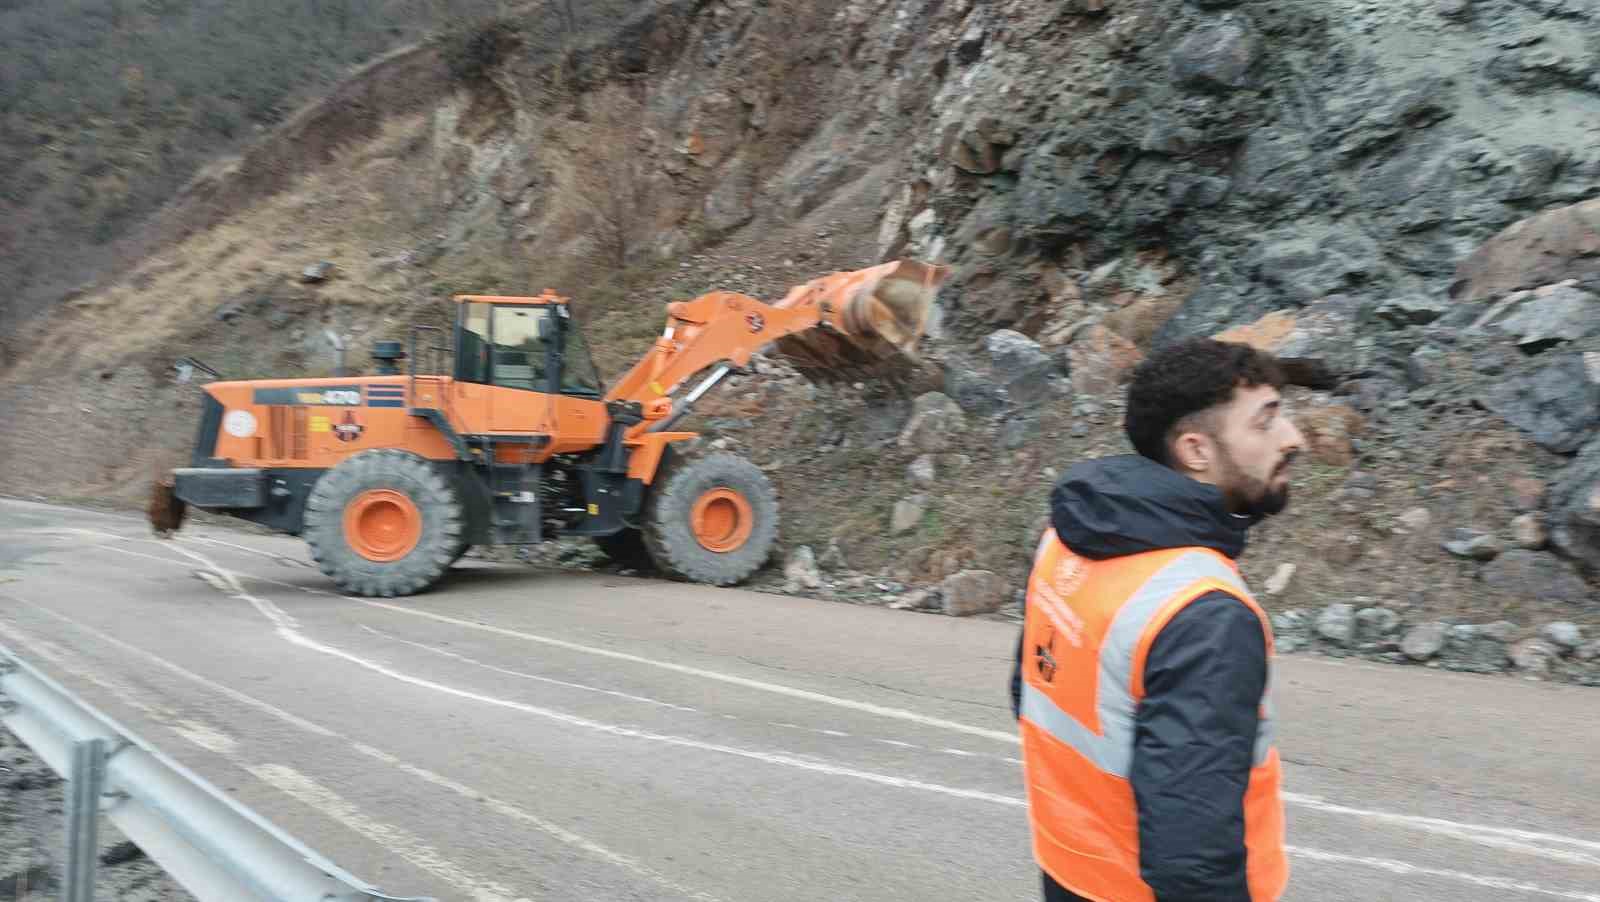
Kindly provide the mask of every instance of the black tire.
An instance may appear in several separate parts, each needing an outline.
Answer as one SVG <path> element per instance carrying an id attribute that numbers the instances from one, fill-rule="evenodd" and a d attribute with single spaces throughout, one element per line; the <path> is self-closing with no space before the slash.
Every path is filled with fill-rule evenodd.
<path id="1" fill-rule="evenodd" d="M 677 461 L 654 482 L 646 504 L 642 535 L 651 557 L 660 570 L 674 578 L 720 586 L 738 584 L 765 565 L 778 538 L 778 504 L 775 491 L 765 474 L 744 458 L 721 452 Z M 748 503 L 751 520 L 749 536 L 735 548 L 725 551 L 712 550 L 697 537 L 692 518 L 696 503 L 708 493 L 724 489 L 738 494 Z"/>
<path id="2" fill-rule="evenodd" d="M 322 571 L 347 592 L 368 597 L 408 596 L 432 586 L 464 551 L 462 504 L 452 482 L 438 472 L 430 462 L 407 451 L 385 449 L 356 453 L 325 473 L 314 486 L 307 500 L 304 532 L 313 557 Z M 421 516 L 421 527 L 415 546 L 395 560 L 373 560 L 355 549 L 345 531 L 345 511 L 360 495 L 383 489 L 405 496 Z"/>
<path id="3" fill-rule="evenodd" d="M 594 536 L 592 539 L 597 548 L 603 552 L 610 561 L 619 567 L 636 570 L 650 570 L 656 567 L 640 530 L 629 528 L 625 528 L 619 532 L 608 536 Z"/>

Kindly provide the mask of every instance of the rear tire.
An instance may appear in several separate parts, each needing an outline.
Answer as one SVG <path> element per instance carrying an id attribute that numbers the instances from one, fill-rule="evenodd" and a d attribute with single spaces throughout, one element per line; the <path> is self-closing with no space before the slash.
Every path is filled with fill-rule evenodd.
<path id="1" fill-rule="evenodd" d="M 775 490 L 763 472 L 745 459 L 729 453 L 716 453 L 677 462 L 657 479 L 646 504 L 642 536 L 655 564 L 669 576 L 690 581 L 722 586 L 740 583 L 766 564 L 778 536 L 778 504 Z"/>
<path id="2" fill-rule="evenodd" d="M 428 461 L 407 451 L 384 449 L 356 453 L 325 473 L 315 484 L 307 500 L 304 532 L 314 560 L 322 571 L 346 592 L 369 597 L 394 597 L 414 594 L 434 584 L 464 550 L 462 504 L 453 484 Z"/>

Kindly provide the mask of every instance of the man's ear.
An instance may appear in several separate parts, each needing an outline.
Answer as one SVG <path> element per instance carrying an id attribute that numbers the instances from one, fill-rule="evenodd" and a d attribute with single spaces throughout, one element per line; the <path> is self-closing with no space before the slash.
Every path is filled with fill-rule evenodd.
<path id="1" fill-rule="evenodd" d="M 1191 476 L 1198 476 L 1211 472 L 1216 460 L 1216 447 L 1211 438 L 1203 432 L 1190 430 L 1180 433 L 1174 440 L 1171 447 L 1174 468 Z"/>

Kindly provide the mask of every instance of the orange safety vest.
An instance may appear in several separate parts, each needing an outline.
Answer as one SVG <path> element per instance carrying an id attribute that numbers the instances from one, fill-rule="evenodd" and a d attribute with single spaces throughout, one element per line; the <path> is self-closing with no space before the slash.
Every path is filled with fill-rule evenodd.
<path id="1" fill-rule="evenodd" d="M 1269 619 L 1244 587 L 1234 562 L 1214 550 L 1196 547 L 1175 548 L 1098 561 L 1075 555 L 1049 529 L 1041 541 L 1029 581 L 1025 609 L 1020 725 L 1034 852 L 1039 865 L 1060 885 L 1097 902 L 1154 902 L 1153 892 L 1141 877 L 1137 807 L 1129 778 L 1134 751 L 1136 711 L 1144 694 L 1143 677 L 1148 653 L 1159 632 L 1181 609 L 1211 591 L 1223 591 L 1239 599 L 1260 617 L 1270 662 L 1273 644 Z M 1276 900 L 1287 885 L 1280 759 L 1275 747 L 1270 668 L 1244 804 L 1248 888 L 1252 900 Z"/>

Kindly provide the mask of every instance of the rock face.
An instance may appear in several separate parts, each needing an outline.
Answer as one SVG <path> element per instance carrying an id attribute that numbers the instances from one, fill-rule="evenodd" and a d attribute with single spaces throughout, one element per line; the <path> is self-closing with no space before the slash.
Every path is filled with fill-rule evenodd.
<path id="1" fill-rule="evenodd" d="M 1349 297 L 1380 325 L 1411 328 L 1439 318 L 1457 304 L 1600 273 L 1600 202 L 1588 200 L 1600 155 L 1585 127 L 1598 91 L 1579 34 L 1596 19 L 1588 7 L 1555 9 L 1533 3 L 1447 3 L 1448 9 L 1380 4 L 1143 0 L 1104 3 L 1092 13 L 1079 4 L 1000 2 L 941 8 L 926 24 L 977 50 L 950 55 L 945 79 L 931 94 L 937 123 L 912 144 L 894 239 L 913 253 L 939 245 L 956 269 L 949 320 L 1030 331 L 1025 296 L 1060 298 L 1057 274 L 1063 267 L 1092 271 L 1134 245 L 1168 248 L 1191 281 L 1155 342 L 1207 334 L 1337 296 Z M 1391 47 L 1428 46 L 1428 66 Z M 1075 40 L 1059 42 L 1060 20 L 1071 20 Z M 1540 210 L 1567 208 L 1516 227 Z"/>

